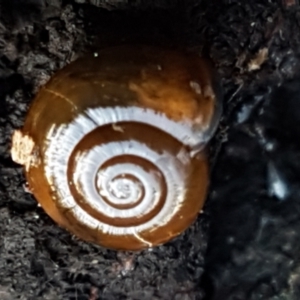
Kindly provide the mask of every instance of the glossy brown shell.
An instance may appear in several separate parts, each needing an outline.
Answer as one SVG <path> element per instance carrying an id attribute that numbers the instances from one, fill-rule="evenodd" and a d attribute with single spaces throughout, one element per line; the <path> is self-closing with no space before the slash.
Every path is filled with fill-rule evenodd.
<path id="1" fill-rule="evenodd" d="M 13 139 L 12 156 L 15 161 L 24 165 L 27 179 L 30 189 L 47 214 L 59 224 L 81 238 L 112 249 L 137 250 L 155 246 L 168 241 L 182 232 L 196 219 L 204 204 L 208 183 L 208 166 L 203 150 L 216 128 L 221 110 L 221 106 L 210 67 L 207 62 L 194 54 L 147 46 L 122 46 L 104 50 L 82 57 L 59 71 L 38 93 L 28 113 L 23 129 L 15 132 Z M 87 187 L 83 186 L 88 180 L 84 173 L 94 175 Z M 97 192 L 100 198 L 92 201 Z M 156 215 L 161 215 L 161 219 L 155 221 Z M 110 175 L 112 181 L 104 182 Z M 149 183 L 154 183 L 155 187 L 148 187 Z M 143 203 L 147 196 L 147 205 Z M 132 215 L 135 209 L 138 215 Z M 102 161 L 98 166 L 96 160 Z M 137 174 L 140 169 L 143 175 Z M 105 159 L 100 154 L 105 153 Z"/>

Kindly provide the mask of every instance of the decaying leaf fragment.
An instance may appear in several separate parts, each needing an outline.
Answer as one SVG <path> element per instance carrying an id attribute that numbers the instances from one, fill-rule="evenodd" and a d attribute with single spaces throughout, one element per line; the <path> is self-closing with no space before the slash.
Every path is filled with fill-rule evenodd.
<path id="1" fill-rule="evenodd" d="M 254 71 L 260 69 L 263 63 L 267 60 L 268 56 L 268 48 L 264 48 L 260 49 L 253 59 L 248 63 L 248 70 L 249 72 Z"/>

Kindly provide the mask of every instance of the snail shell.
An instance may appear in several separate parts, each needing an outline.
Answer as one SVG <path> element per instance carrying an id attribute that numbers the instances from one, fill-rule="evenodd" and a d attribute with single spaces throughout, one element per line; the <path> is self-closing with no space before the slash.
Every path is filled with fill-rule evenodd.
<path id="1" fill-rule="evenodd" d="M 204 204 L 208 183 L 208 165 L 203 150 L 216 128 L 221 110 L 220 100 L 214 85 L 211 71 L 206 62 L 194 54 L 161 48 L 145 46 L 119 46 L 84 56 L 59 71 L 38 93 L 27 115 L 23 129 L 15 131 L 12 141 L 12 159 L 25 166 L 26 177 L 31 190 L 45 211 L 59 224 L 81 238 L 109 248 L 125 250 L 137 250 L 161 244 L 183 232 L 196 218 Z"/>

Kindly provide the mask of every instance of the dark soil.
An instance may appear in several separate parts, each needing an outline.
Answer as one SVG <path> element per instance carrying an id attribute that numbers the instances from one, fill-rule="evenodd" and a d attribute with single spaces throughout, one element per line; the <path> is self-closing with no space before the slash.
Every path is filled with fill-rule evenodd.
<path id="1" fill-rule="evenodd" d="M 247 299 L 300 300 L 300 79 L 300 9 L 295 1 L 258 0 L 254 1 L 243 0 L 127 1 L 81 1 L 45 0 L 0 0 L 0 255 L 0 300 L 28 300 L 117 300 L 121 299 L 156 300 L 160 299 L 173 300 L 242 300 Z M 212 177 L 210 192 L 204 211 L 193 226 L 178 238 L 160 247 L 137 253 L 116 252 L 83 242 L 57 226 L 38 206 L 32 195 L 26 191 L 26 183 L 22 168 L 11 161 L 10 154 L 11 133 L 22 126 L 28 107 L 39 87 L 47 81 L 53 73 L 86 51 L 105 45 L 123 42 L 137 41 L 180 44 L 210 56 L 219 72 L 224 90 L 224 113 L 217 133 L 210 146 Z M 89 2 L 99 5 L 85 4 Z"/>

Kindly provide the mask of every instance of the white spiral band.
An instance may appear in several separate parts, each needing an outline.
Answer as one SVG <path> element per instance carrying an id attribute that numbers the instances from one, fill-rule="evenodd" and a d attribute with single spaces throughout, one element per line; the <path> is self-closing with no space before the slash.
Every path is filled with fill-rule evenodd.
<path id="1" fill-rule="evenodd" d="M 159 153 L 149 147 L 141 141 L 128 141 L 112 142 L 95 146 L 89 151 L 76 153 L 76 165 L 71 181 L 68 175 L 68 163 L 75 147 L 87 134 L 104 125 L 127 121 L 144 123 L 162 129 L 185 145 L 193 147 L 200 140 L 187 124 L 179 124 L 154 111 L 130 107 L 132 108 L 100 108 L 90 109 L 80 115 L 71 123 L 57 127 L 54 125 L 47 137 L 48 145 L 45 156 L 45 167 L 46 175 L 57 196 L 57 205 L 65 208 L 86 226 L 114 235 L 138 234 L 138 233 L 167 223 L 178 210 L 182 204 L 185 197 L 185 166 L 190 161 L 188 153 L 180 151 L 176 157 L 166 151 Z M 88 214 L 75 200 L 70 185 L 75 187 L 87 205 L 100 214 L 104 215 L 109 219 L 121 218 L 128 219 L 132 218 L 137 220 L 143 216 L 149 214 L 159 206 L 162 197 L 161 186 L 166 184 L 166 197 L 156 216 L 149 218 L 143 224 L 138 221 L 136 225 L 128 226 L 116 226 Z M 156 167 L 150 173 L 142 167 L 128 162 L 115 163 L 111 166 L 105 166 L 106 162 L 115 157 L 120 157 L 128 155 L 147 162 Z"/>

